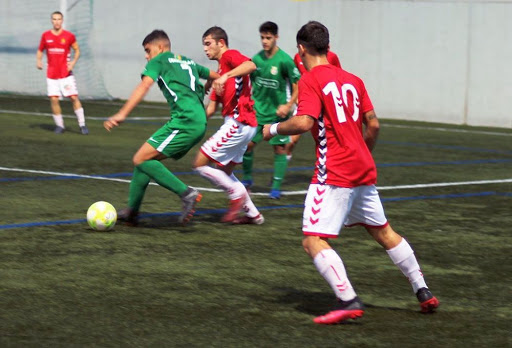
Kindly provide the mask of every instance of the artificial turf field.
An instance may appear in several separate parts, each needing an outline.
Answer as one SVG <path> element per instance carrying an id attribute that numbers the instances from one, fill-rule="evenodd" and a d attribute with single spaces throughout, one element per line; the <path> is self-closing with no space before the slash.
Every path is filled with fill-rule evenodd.
<path id="1" fill-rule="evenodd" d="M 119 102 L 83 100 L 90 136 L 80 135 L 75 117 L 65 118 L 67 132 L 55 136 L 47 99 L 0 94 L 0 346 L 5 347 L 342 347 L 511 347 L 512 291 L 511 268 L 512 196 L 512 130 L 381 120 L 381 134 L 374 154 L 379 173 L 378 186 L 390 224 L 412 244 L 430 288 L 442 303 L 436 314 L 423 315 L 408 283 L 386 254 L 362 228 L 345 229 L 332 244 L 344 260 L 351 282 L 367 307 L 363 319 L 332 326 L 314 325 L 312 318 L 327 311 L 333 303 L 333 293 L 301 248 L 302 203 L 314 165 L 313 141 L 309 135 L 302 136 L 290 164 L 282 189 L 288 193 L 279 200 L 267 199 L 272 168 L 272 154 L 268 143 L 256 147 L 254 201 L 266 218 L 264 226 L 233 226 L 219 223 L 227 205 L 227 197 L 191 171 L 191 162 L 199 145 L 180 161 L 167 160 L 163 162 L 187 184 L 201 188 L 204 197 L 192 222 L 184 228 L 176 223 L 181 204 L 175 195 L 155 185 L 149 186 L 142 208 L 143 214 L 139 228 L 117 225 L 112 232 L 93 232 L 85 221 L 86 210 L 94 201 L 107 200 L 119 209 L 126 205 L 134 151 L 164 122 L 168 112 L 165 104 L 145 103 L 131 114 L 132 120 L 109 133 L 103 129 L 101 120 L 118 110 Z M 210 120 L 207 137 L 219 127 L 220 119 Z M 65 115 L 73 115 L 68 101 L 62 102 Z"/>

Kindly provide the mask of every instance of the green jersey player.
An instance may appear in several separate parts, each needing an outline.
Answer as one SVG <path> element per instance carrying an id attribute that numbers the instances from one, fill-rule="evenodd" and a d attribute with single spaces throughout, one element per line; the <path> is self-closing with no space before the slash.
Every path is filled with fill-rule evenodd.
<path id="1" fill-rule="evenodd" d="M 124 221 L 129 225 L 136 225 L 138 221 L 138 213 L 147 187 L 151 179 L 163 187 L 180 196 L 183 203 L 183 211 L 178 221 L 185 223 L 190 219 L 194 211 L 195 204 L 201 200 L 201 194 L 195 189 L 186 185 L 164 166 L 160 161 L 167 158 L 180 159 L 196 144 L 203 138 L 206 130 L 206 115 L 203 103 L 205 89 L 199 81 L 200 78 L 211 80 L 220 77 L 217 73 L 197 64 L 191 59 L 170 52 L 171 45 L 167 34 L 161 30 L 155 30 L 146 36 L 142 44 L 146 53 L 147 64 L 143 72 L 141 81 L 125 104 L 119 111 L 104 122 L 104 126 L 108 131 L 124 122 L 129 114 L 148 92 L 153 83 L 157 82 L 171 109 L 171 119 L 151 136 L 139 149 L 133 157 L 133 161 L 135 168 L 131 182 L 128 203 L 128 208 L 124 209 L 118 213 L 118 219 Z"/>
<path id="2" fill-rule="evenodd" d="M 253 184 L 252 174 L 254 146 L 262 140 L 262 129 L 264 124 L 279 122 L 289 117 L 297 98 L 297 83 L 300 78 L 300 74 L 291 57 L 277 46 L 278 32 L 278 25 L 272 22 L 265 22 L 259 27 L 261 41 L 263 49 L 252 58 L 257 67 L 256 71 L 251 74 L 252 90 L 258 124 L 257 132 L 248 147 L 243 160 L 243 177 L 242 182 L 249 187 Z M 287 162 L 285 145 L 290 142 L 290 136 L 277 136 L 270 140 L 270 144 L 274 147 L 274 170 L 270 198 L 279 199 L 281 194 L 281 186 L 287 167 Z"/>

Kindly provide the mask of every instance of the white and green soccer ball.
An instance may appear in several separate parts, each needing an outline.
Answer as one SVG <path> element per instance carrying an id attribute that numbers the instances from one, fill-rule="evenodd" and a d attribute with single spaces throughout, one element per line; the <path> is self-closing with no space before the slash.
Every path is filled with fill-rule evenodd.
<path id="1" fill-rule="evenodd" d="M 97 231 L 107 231 L 113 229 L 116 223 L 117 219 L 117 214 L 116 210 L 113 205 L 107 202 L 103 201 L 98 201 L 90 206 L 87 212 L 87 222 L 91 228 Z"/>

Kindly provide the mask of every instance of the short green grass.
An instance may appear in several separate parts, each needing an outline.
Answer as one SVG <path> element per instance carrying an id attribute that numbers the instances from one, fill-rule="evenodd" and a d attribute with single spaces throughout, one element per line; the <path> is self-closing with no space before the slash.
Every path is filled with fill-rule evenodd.
<path id="1" fill-rule="evenodd" d="M 407 281 L 384 252 L 361 228 L 345 229 L 333 244 L 344 260 L 352 282 L 367 308 L 363 319 L 336 326 L 316 326 L 311 318 L 327 311 L 334 300 L 331 291 L 301 248 L 301 219 L 304 194 L 287 195 L 277 202 L 262 195 L 253 195 L 254 203 L 261 208 L 267 222 L 261 226 L 228 226 L 218 222 L 228 202 L 223 193 L 206 191 L 193 221 L 184 228 L 176 223 L 180 203 L 176 196 L 157 186 L 150 186 L 143 205 L 144 217 L 139 228 L 117 225 L 113 231 L 105 233 L 90 231 L 85 221 L 85 211 L 92 202 L 105 199 L 121 209 L 127 202 L 128 183 L 115 181 L 58 177 L 57 173 L 100 175 L 132 172 L 131 155 L 164 120 L 129 122 L 109 133 L 102 129 L 101 121 L 89 119 L 90 136 L 80 136 L 74 118 L 65 118 L 68 131 L 60 136 L 54 135 L 52 118 L 30 114 L 34 112 L 48 113 L 49 105 L 46 99 L 0 95 L 0 109 L 28 112 L 24 114 L 1 112 L 0 176 L 0 345 L 8 347 L 68 347 L 72 346 L 141 347 L 502 347 L 511 345 L 510 323 L 512 318 L 511 266 L 512 182 L 402 189 L 390 186 L 510 179 L 512 171 L 512 130 L 382 120 L 381 138 L 374 154 L 379 168 L 379 186 L 389 222 L 412 243 L 429 285 L 442 304 L 437 313 L 423 316 Z M 289 191 L 305 191 L 311 176 L 314 152 L 311 137 L 305 134 L 299 143 L 282 189 Z M 256 148 L 255 192 L 268 193 L 273 156 L 267 143 Z M 113 102 L 83 101 L 87 116 L 107 117 L 119 107 Z M 165 104 L 147 103 L 134 111 L 133 116 L 167 116 Z M 164 162 L 175 173 L 188 173 L 197 147 L 181 160 Z M 185 182 L 196 187 L 212 188 L 207 182 L 194 174 L 179 174 Z M 213 133 L 221 121 L 212 119 L 207 132 Z M 69 103 L 63 102 L 65 113 L 71 114 Z M 130 180 L 129 175 L 116 178 Z"/>

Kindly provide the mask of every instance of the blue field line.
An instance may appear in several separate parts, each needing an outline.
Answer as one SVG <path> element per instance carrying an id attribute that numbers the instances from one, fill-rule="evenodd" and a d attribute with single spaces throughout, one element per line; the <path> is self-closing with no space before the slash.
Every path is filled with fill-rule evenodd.
<path id="1" fill-rule="evenodd" d="M 407 197 L 381 198 L 383 203 L 388 202 L 408 201 L 417 200 L 448 199 L 459 198 L 490 196 L 496 195 L 501 196 L 512 197 L 512 192 L 505 192 L 485 191 L 483 192 L 465 193 L 455 194 L 427 195 Z M 71 220 L 65 220 L 42 222 L 37 222 L 23 223 L 0 225 L 0 230 L 6 229 L 23 228 L 47 226 L 51 226 L 77 224 L 82 224 L 87 223 L 85 219 L 73 219 Z M 304 204 L 289 204 L 291 205 L 269 206 L 258 207 L 259 211 L 270 210 L 303 208 Z M 143 213 L 138 216 L 142 219 L 156 217 L 178 216 L 182 212 L 168 212 L 166 213 Z M 195 215 L 221 214 L 225 213 L 228 209 L 201 209 L 196 211 Z"/>
<path id="2" fill-rule="evenodd" d="M 383 163 L 377 164 L 377 168 L 396 167 L 411 167 L 420 166 L 443 165 L 461 165 L 488 164 L 511 163 L 512 159 L 478 159 L 476 160 L 439 161 L 437 162 L 409 162 Z M 80 176 L 38 176 L 36 177 L 1 178 L 0 177 L 0 182 L 36 181 L 37 180 L 58 180 L 81 179 L 85 179 Z M 102 175 L 89 175 L 93 177 L 105 178 L 111 178 L 132 177 L 132 172 L 125 172 L 123 173 L 113 173 Z M 290 167 L 286 170 L 292 172 L 299 171 L 313 171 L 315 167 Z M 273 173 L 274 169 L 272 168 L 262 168 L 258 169 L 254 169 L 252 173 Z M 185 171 L 181 172 L 173 172 L 173 174 L 178 176 L 185 175 L 197 175 L 197 173 L 193 171 Z M 242 170 L 235 170 L 234 173 L 238 174 L 242 173 Z"/>
<path id="3" fill-rule="evenodd" d="M 434 148 L 454 150 L 465 151 L 477 152 L 492 153 L 512 155 L 512 151 L 500 150 L 489 149 L 475 148 L 463 146 L 447 145 L 428 144 L 422 143 L 417 143 L 405 142 L 393 141 L 379 140 L 379 144 L 396 145 L 418 147 Z"/>

